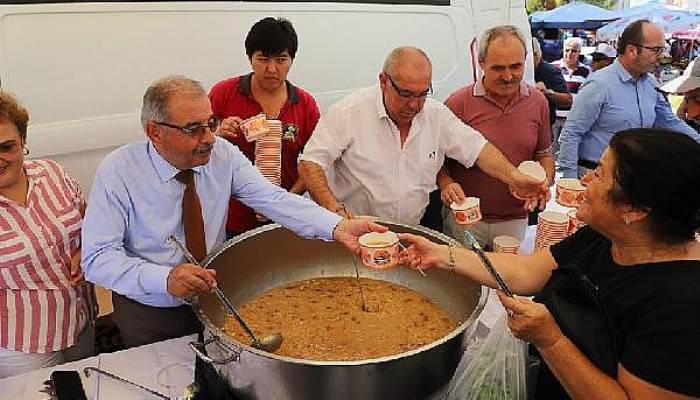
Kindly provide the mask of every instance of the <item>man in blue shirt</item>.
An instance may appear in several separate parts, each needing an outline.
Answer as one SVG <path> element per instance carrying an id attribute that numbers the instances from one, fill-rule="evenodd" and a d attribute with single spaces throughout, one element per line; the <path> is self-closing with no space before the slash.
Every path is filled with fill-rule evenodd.
<path id="1" fill-rule="evenodd" d="M 382 231 L 387 229 L 376 224 L 359 220 L 345 220 L 305 199 L 268 182 L 237 148 L 214 134 L 219 124 L 218 118 L 213 115 L 207 94 L 199 82 L 180 76 L 162 78 L 150 86 L 144 96 L 141 119 L 148 141 L 127 144 L 108 155 L 98 169 L 90 196 L 82 231 L 82 247 L 83 267 L 87 280 L 113 290 L 114 320 L 120 330 L 125 344 L 130 347 L 198 332 L 200 326 L 190 307 L 184 304 L 183 299 L 210 292 L 216 284 L 215 272 L 185 262 L 183 254 L 166 239 L 171 235 L 198 242 L 198 249 L 205 254 L 224 241 L 228 200 L 233 196 L 257 211 L 304 237 L 340 241 L 353 251 L 357 250 L 357 236 L 371 230 Z M 199 232 L 204 235 L 186 235 L 183 208 L 197 211 Z M 192 188 L 191 177 L 185 185 L 182 174 L 194 177 L 194 186 L 199 206 L 186 207 L 187 190 Z"/>
<path id="2" fill-rule="evenodd" d="M 640 20 L 632 23 L 623 32 L 618 42 L 617 58 L 612 65 L 594 73 L 580 90 L 559 137 L 560 149 L 558 165 L 564 177 L 576 178 L 595 168 L 604 150 L 615 133 L 625 129 L 644 127 L 661 127 L 687 134 L 700 142 L 700 136 L 689 126 L 674 115 L 667 101 L 656 89 L 656 80 L 650 73 L 659 67 L 659 59 L 665 48 L 664 33 L 659 27 L 647 20 Z"/>

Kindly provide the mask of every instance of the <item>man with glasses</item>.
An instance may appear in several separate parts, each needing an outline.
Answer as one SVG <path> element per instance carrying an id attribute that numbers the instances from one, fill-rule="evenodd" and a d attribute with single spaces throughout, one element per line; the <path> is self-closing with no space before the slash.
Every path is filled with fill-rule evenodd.
<path id="1" fill-rule="evenodd" d="M 465 123 L 481 132 L 485 138 L 502 152 L 511 163 L 518 165 L 524 161 L 537 161 L 546 172 L 547 187 L 554 181 L 554 160 L 550 152 L 552 138 L 547 99 L 538 89 L 523 82 L 527 50 L 523 34 L 513 25 L 502 25 L 486 30 L 480 37 L 478 45 L 478 61 L 484 76 L 474 83 L 459 89 L 449 96 L 445 104 Z M 466 227 L 484 247 L 491 247 L 493 238 L 500 235 L 510 235 L 522 242 L 526 232 L 528 210 L 523 209 L 523 201 L 516 198 L 510 193 L 508 186 L 476 167 L 468 168 L 448 157 L 437 178 L 443 204 L 443 232 L 465 243 L 464 231 L 465 227 L 456 221 L 450 208 L 451 203 L 461 203 L 467 196 L 480 198 L 482 220 Z"/>
<path id="2" fill-rule="evenodd" d="M 580 87 L 586 80 L 590 72 L 587 66 L 580 62 L 580 57 L 582 45 L 582 40 L 577 37 L 572 37 L 564 40 L 563 51 L 563 58 L 552 63 L 554 65 L 560 69 L 566 81 L 568 89 L 570 93 L 577 93 Z"/>
<path id="3" fill-rule="evenodd" d="M 437 173 L 447 156 L 469 167 L 475 164 L 535 203 L 539 196 L 545 196 L 548 190 L 539 183 L 521 173 L 492 145 L 479 133 L 462 122 L 442 104 L 429 97 L 431 91 L 432 67 L 429 59 L 423 51 L 414 47 L 399 47 L 390 53 L 379 76 L 379 85 L 359 90 L 333 105 L 321 118 L 316 129 L 300 158 L 300 173 L 314 200 L 324 207 L 342 215 L 370 215 L 412 225 L 419 223 L 428 203 L 429 193 L 435 189 Z"/>
<path id="4" fill-rule="evenodd" d="M 687 134 L 700 142 L 700 137 L 694 130 L 675 115 L 666 99 L 656 89 L 657 82 L 652 74 L 659 66 L 659 60 L 665 48 L 664 31 L 648 20 L 638 20 L 627 26 L 618 40 L 617 59 L 608 67 L 596 72 L 582 87 L 567 118 L 559 137 L 560 149 L 558 160 L 558 167 L 565 178 L 577 178 L 596 168 L 603 151 L 615 133 L 625 129 L 659 127 Z"/>
<path id="5" fill-rule="evenodd" d="M 148 140 L 127 144 L 108 155 L 98 169 L 90 196 L 82 230 L 82 257 L 86 279 L 113 290 L 114 319 L 127 346 L 131 347 L 197 332 L 201 327 L 191 309 L 183 300 L 195 295 L 209 293 L 216 284 L 215 272 L 184 261 L 186 257 L 168 239 L 171 234 L 184 239 L 188 249 L 198 261 L 224 240 L 227 203 L 232 196 L 298 234 L 305 237 L 339 241 L 354 251 L 358 249 L 357 236 L 371 230 L 383 231 L 387 229 L 361 220 L 345 220 L 302 197 L 290 193 L 267 181 L 237 148 L 213 133 L 218 128 L 218 119 L 214 117 L 206 92 L 198 82 L 181 76 L 163 78 L 150 86 L 144 96 L 140 120 Z"/>
<path id="6" fill-rule="evenodd" d="M 210 96 L 213 112 L 224 119 L 217 133 L 238 147 L 252 163 L 255 159 L 257 141 L 248 142 L 242 134 L 240 127 L 240 122 L 250 117 L 263 113 L 270 119 L 276 119 L 282 121 L 281 156 L 281 187 L 295 194 L 302 194 L 307 190 L 298 176 L 297 159 L 315 127 L 319 117 L 319 110 L 313 97 L 305 91 L 293 85 L 286 79 L 297 53 L 298 43 L 297 35 L 290 21 L 285 19 L 268 17 L 256 22 L 251 28 L 245 40 L 246 53 L 252 69 L 251 73 L 221 81 L 213 86 L 210 92 Z M 232 199 L 229 205 L 227 224 L 227 237 L 231 237 L 261 225 L 268 221 L 260 221 L 254 211 L 236 199 Z"/>

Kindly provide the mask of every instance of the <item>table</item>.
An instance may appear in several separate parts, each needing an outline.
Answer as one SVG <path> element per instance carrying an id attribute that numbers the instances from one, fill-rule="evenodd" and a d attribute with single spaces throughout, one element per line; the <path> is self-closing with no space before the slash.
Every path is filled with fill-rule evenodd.
<path id="1" fill-rule="evenodd" d="M 38 392 L 44 387 L 43 382 L 47 380 L 53 370 L 76 370 L 80 373 L 87 398 L 91 400 L 117 400 L 132 399 L 136 400 L 157 399 L 155 396 L 102 375 L 93 373 L 87 378 L 82 369 L 89 366 L 96 367 L 169 396 L 173 396 L 189 383 L 194 382 L 194 367 L 195 355 L 186 344 L 197 339 L 197 335 L 189 335 L 113 353 L 105 353 L 92 357 L 3 379 L 0 380 L 0 400 L 38 400 L 49 399 L 48 395 Z M 183 376 L 180 380 L 187 383 L 168 388 L 167 375 L 177 367 Z"/>

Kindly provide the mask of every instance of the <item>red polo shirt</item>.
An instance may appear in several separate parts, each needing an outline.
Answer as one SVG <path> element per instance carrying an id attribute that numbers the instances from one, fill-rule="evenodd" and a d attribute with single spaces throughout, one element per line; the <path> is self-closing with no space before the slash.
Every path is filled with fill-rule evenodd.
<path id="1" fill-rule="evenodd" d="M 464 122 L 480 132 L 492 144 L 499 149 L 510 162 L 516 166 L 526 160 L 533 160 L 537 154 L 546 154 L 549 150 L 552 139 L 548 103 L 543 94 L 522 82 L 518 97 L 504 108 L 489 97 L 481 81 L 462 88 L 450 95 L 445 104 Z M 480 197 L 480 206 L 484 222 L 499 222 L 526 217 L 527 212 L 522 208 L 523 201 L 516 199 L 511 195 L 507 185 L 488 175 L 476 166 L 468 169 L 453 160 L 449 160 L 449 173 L 453 180 L 461 185 L 466 196 Z"/>
<path id="2" fill-rule="evenodd" d="M 288 97 L 277 118 L 283 122 L 282 132 L 281 186 L 285 189 L 289 190 L 298 178 L 297 159 L 315 127 L 320 115 L 316 102 L 310 94 L 286 81 Z M 262 107 L 253 97 L 251 91 L 252 73 L 247 75 L 224 80 L 214 85 L 209 94 L 213 113 L 223 119 L 228 117 L 235 116 L 245 119 L 263 112 Z M 233 198 L 230 202 L 226 230 L 241 233 L 256 227 L 262 225 L 256 218 L 253 210 Z M 230 141 L 238 147 L 247 158 L 253 162 L 255 157 L 255 148 L 256 142 L 247 142 L 242 134 Z"/>

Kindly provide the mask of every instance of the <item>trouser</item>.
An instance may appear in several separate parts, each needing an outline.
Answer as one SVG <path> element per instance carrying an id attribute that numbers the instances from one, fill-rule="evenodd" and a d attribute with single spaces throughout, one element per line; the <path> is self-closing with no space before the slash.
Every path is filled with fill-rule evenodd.
<path id="1" fill-rule="evenodd" d="M 483 248 L 491 250 L 492 246 L 493 238 L 502 235 L 508 235 L 516 238 L 521 242 L 524 240 L 527 227 L 527 218 L 520 218 L 506 221 L 490 223 L 482 221 L 468 225 L 461 225 L 456 222 L 454 218 L 454 214 L 449 207 L 443 206 L 442 214 L 443 216 L 443 233 L 457 240 L 464 245 L 466 245 L 466 240 L 464 234 L 465 231 L 469 231 L 475 238 Z"/>
<path id="2" fill-rule="evenodd" d="M 76 339 L 76 344 L 65 349 L 46 353 L 27 353 L 9 350 L 0 347 L 0 378 L 3 378 L 15 375 L 61 364 L 93 356 L 95 352 L 95 333 L 93 324 L 88 322 Z"/>
<path id="3" fill-rule="evenodd" d="M 191 307 L 187 305 L 176 307 L 154 307 L 142 304 L 125 296 L 113 292 L 112 297 L 114 309 L 113 320 L 119 329 L 124 343 L 127 348 L 138 346 L 201 332 L 202 326 Z"/>

